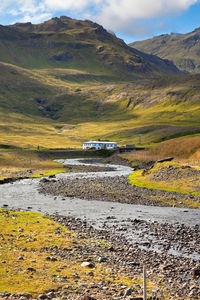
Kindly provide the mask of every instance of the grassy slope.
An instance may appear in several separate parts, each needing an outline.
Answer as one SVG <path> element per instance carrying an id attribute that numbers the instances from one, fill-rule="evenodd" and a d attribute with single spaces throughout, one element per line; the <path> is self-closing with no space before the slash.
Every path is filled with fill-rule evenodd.
<path id="1" fill-rule="evenodd" d="M 199 152 L 200 146 L 200 136 L 187 137 L 183 137 L 171 139 L 160 143 L 150 149 L 137 152 L 132 152 L 120 154 L 121 157 L 129 161 L 130 164 L 134 167 L 140 166 L 142 169 L 137 170 L 132 173 L 129 178 L 131 184 L 142 187 L 161 190 L 177 192 L 185 194 L 191 194 L 200 196 L 200 174 L 195 170 L 200 170 Z M 147 171 L 149 162 L 155 161 L 172 156 L 174 159 L 172 162 L 158 163 Z M 189 207 L 200 207 L 196 201 L 184 199 L 182 205 Z M 176 201 L 169 202 L 164 199 L 159 199 L 157 200 L 163 204 L 161 205 L 177 205 Z M 168 173 L 171 167 L 175 168 L 173 172 Z"/>
<path id="2" fill-rule="evenodd" d="M 192 96 L 193 102 L 191 103 L 187 90 L 190 94 L 190 79 L 178 80 L 178 95 L 174 98 L 166 93 L 170 90 L 174 90 L 173 82 L 166 78 L 164 82 L 157 81 L 151 77 L 160 73 L 177 73 L 171 65 L 154 57 L 143 54 L 135 50 L 131 51 L 123 41 L 110 34 L 97 24 L 87 21 L 79 21 L 65 18 L 53 19 L 39 25 L 21 24 L 8 27 L 0 26 L 0 91 L 0 144 L 31 148 L 40 145 L 47 148 L 66 147 L 81 147 L 82 142 L 86 139 L 104 138 L 116 140 L 120 143 L 130 143 L 137 141 L 138 134 L 145 134 L 143 142 L 147 144 L 160 141 L 163 137 L 167 138 L 174 133 L 178 135 L 184 131 L 195 132 L 198 128 L 199 124 L 197 99 L 199 91 L 198 87 Z M 186 99 L 186 105 L 177 102 L 183 95 Z M 172 119 L 169 127 L 168 120 L 169 113 Z M 179 116 L 184 114 L 183 121 Z M 143 79 L 148 75 L 151 79 Z M 194 123 L 189 124 L 192 118 Z"/>
<path id="3" fill-rule="evenodd" d="M 0 127 L 1 134 L 0 143 L 31 148 L 40 145 L 47 148 L 80 147 L 84 139 L 92 139 L 101 138 L 115 140 L 121 144 L 126 143 L 138 143 L 138 135 L 142 134 L 142 145 L 151 145 L 166 139 L 177 137 L 183 135 L 199 134 L 200 130 L 199 103 L 199 97 L 200 89 L 198 85 L 199 75 L 189 76 L 182 75 L 178 77 L 149 80 L 128 81 L 116 82 L 111 78 L 109 83 L 105 83 L 105 78 L 96 78 L 93 73 L 88 73 L 72 69 L 44 69 L 28 70 L 8 64 L 0 63 L 0 86 L 1 90 Z"/>
<path id="4" fill-rule="evenodd" d="M 64 18 L 51 20 L 40 25 L 16 25 L 11 28 L 0 26 L 0 40 L 2 44 L 0 48 L 0 57 L 4 62 L 0 62 L 0 145 L 14 145 L 18 147 L 34 148 L 38 145 L 49 148 L 81 147 L 84 140 L 101 138 L 115 140 L 121 144 L 128 143 L 137 143 L 139 134 L 142 134 L 142 142 L 145 147 L 163 140 L 183 135 L 199 134 L 200 130 L 199 117 L 199 97 L 200 89 L 198 84 L 199 76 L 191 76 L 179 75 L 172 78 L 168 77 L 155 79 L 151 77 L 160 71 L 156 68 L 161 65 L 160 70 L 165 70 L 165 62 L 159 63 L 157 59 L 133 50 L 133 52 L 120 40 L 109 34 L 100 26 L 91 22 L 78 21 Z M 71 55 L 71 59 L 63 58 L 62 54 Z"/>
<path id="5" fill-rule="evenodd" d="M 0 152 L 0 180 L 7 178 L 31 177 L 37 177 L 50 175 L 58 173 L 67 172 L 67 168 L 63 168 L 63 165 L 52 160 L 45 158 L 41 158 L 37 152 L 33 151 L 24 151 L 19 149 L 9 150 L 4 150 Z"/>
<path id="6" fill-rule="evenodd" d="M 158 163 L 151 169 L 146 172 L 142 170 L 137 170 L 129 176 L 129 180 L 131 184 L 136 186 L 148 188 L 175 192 L 200 196 L 200 186 L 199 175 L 187 175 L 188 169 L 183 167 L 183 165 L 175 162 L 168 162 L 164 163 Z M 185 200 L 183 195 L 183 203 L 179 203 L 187 207 L 200 208 L 200 204 L 192 199 L 192 196 L 190 200 Z M 179 175 L 178 179 L 176 174 L 167 177 L 167 179 L 160 176 L 163 176 L 163 174 L 166 174 L 170 167 L 173 167 L 178 170 L 177 173 Z M 162 204 L 177 205 L 176 199 L 172 200 L 175 202 L 168 203 L 165 199 L 157 200 L 164 203 Z M 200 166 L 196 167 L 192 167 L 192 169 L 200 171 Z"/>
<path id="7" fill-rule="evenodd" d="M 172 60 L 179 69 L 194 73 L 199 73 L 200 69 L 199 51 L 200 47 L 200 30 L 199 28 L 194 31 L 190 33 L 184 34 L 170 34 L 172 35 L 164 34 L 144 41 L 134 42 L 129 45 L 141 51 L 152 54 L 157 55 L 162 58 Z"/>

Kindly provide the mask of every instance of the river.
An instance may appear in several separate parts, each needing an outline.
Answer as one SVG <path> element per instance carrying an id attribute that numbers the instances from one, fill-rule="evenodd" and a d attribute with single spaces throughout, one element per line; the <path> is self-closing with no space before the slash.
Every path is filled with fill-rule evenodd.
<path id="1" fill-rule="evenodd" d="M 33 211 L 51 215 L 58 214 L 65 216 L 70 216 L 78 218 L 85 219 L 95 227 L 99 229 L 104 228 L 105 224 L 108 228 L 112 228 L 117 225 L 118 228 L 123 227 L 126 223 L 128 230 L 123 231 L 123 234 L 134 241 L 139 238 L 139 233 L 131 231 L 131 227 L 128 223 L 135 219 L 144 220 L 153 223 L 153 222 L 173 224 L 182 224 L 189 226 L 200 225 L 200 209 L 191 209 L 168 207 L 145 206 L 141 205 L 123 204 L 114 202 L 96 201 L 86 200 L 74 198 L 70 198 L 61 196 L 56 197 L 49 195 L 45 195 L 38 192 L 38 188 L 40 179 L 24 179 L 17 182 L 0 185 L 0 208 L 17 209 Z M 57 174 L 55 178 L 88 177 L 97 177 L 129 175 L 133 170 L 129 167 L 117 165 L 112 165 L 113 170 L 105 172 L 73 173 L 65 173 Z M 82 160 L 78 159 L 70 159 L 66 160 L 57 160 L 63 164 L 90 165 Z M 111 166 L 98 163 L 92 164 L 96 166 Z M 156 240 L 154 246 L 156 249 Z M 200 257 L 195 255 L 197 259 Z M 117 232 L 116 227 L 114 232 Z"/>

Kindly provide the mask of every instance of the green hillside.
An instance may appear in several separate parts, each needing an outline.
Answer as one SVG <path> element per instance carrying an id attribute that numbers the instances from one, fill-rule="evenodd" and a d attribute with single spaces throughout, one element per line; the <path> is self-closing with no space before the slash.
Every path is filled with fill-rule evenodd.
<path id="1" fill-rule="evenodd" d="M 0 149 L 12 146 L 19 147 L 34 148 L 38 145 L 47 148 L 81 147 L 83 141 L 90 139 L 110 139 L 121 144 L 138 143 L 139 135 L 142 135 L 142 145 L 149 146 L 171 138 L 183 136 L 200 135 L 200 119 L 199 100 L 200 90 L 199 83 L 200 75 L 187 75 L 180 72 L 169 62 L 130 48 L 121 40 L 110 34 L 98 24 L 87 21 L 79 21 L 64 17 L 59 19 L 55 18 L 39 25 L 33 25 L 29 23 L 0 27 Z"/>
<path id="2" fill-rule="evenodd" d="M 79 70 L 86 72 L 91 72 L 100 75 L 113 76 L 123 78 L 129 76 L 133 78 L 137 78 L 149 73 L 149 76 L 161 74 L 174 74 L 179 72 L 174 65 L 153 56 L 144 54 L 127 46 L 124 42 L 108 32 L 101 26 L 90 21 L 80 21 L 65 17 L 55 18 L 38 25 L 33 25 L 30 23 L 20 23 L 10 26 L 0 26 L 0 60 L 9 63 L 26 68 L 33 69 L 40 68 L 67 68 Z"/>
<path id="3" fill-rule="evenodd" d="M 28 70 L 1 62 L 0 67 L 0 88 L 1 92 L 0 99 L 1 103 L 0 114 L 1 145 L 11 145 L 29 147 L 35 147 L 39 144 L 45 147 L 81 147 L 82 142 L 86 139 L 94 139 L 98 138 L 115 140 L 122 144 L 127 143 L 138 143 L 138 135 L 142 134 L 142 145 L 150 145 L 168 139 L 180 136 L 200 134 L 200 117 L 199 102 L 200 88 L 198 84 L 200 75 L 188 75 L 132 81 L 104 82 L 99 79 L 87 80 L 93 75 L 74 70 L 58 69 L 44 69 Z"/>
<path id="4" fill-rule="evenodd" d="M 200 49 L 200 27 L 191 32 L 186 34 L 163 34 L 154 38 L 142 41 L 136 42 L 131 43 L 130 46 L 144 52 L 151 54 L 156 55 L 162 58 L 171 60 L 180 70 L 186 71 L 192 73 L 200 73 L 200 55 L 199 57 Z"/>

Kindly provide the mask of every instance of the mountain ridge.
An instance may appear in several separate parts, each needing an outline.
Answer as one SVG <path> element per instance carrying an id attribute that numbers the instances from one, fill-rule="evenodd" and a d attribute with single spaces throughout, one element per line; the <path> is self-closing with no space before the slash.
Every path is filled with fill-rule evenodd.
<path id="1" fill-rule="evenodd" d="M 0 145 L 14 145 L 18 147 L 35 147 L 39 144 L 45 147 L 80 147 L 83 141 L 91 139 L 107 139 L 124 144 L 136 144 L 138 140 L 138 135 L 142 134 L 143 145 L 154 144 L 166 139 L 194 134 L 198 135 L 200 131 L 199 114 L 199 101 L 200 89 L 198 83 L 199 75 L 187 75 L 177 69 L 170 61 L 161 59 L 153 55 L 146 54 L 136 49 L 132 49 L 121 40 L 108 32 L 100 25 L 89 21 L 81 21 L 63 17 L 64 19 L 53 19 L 38 25 L 34 25 L 30 23 L 7 26 L 0 26 Z"/>
<path id="2" fill-rule="evenodd" d="M 170 62 L 159 58 L 155 56 L 145 54 L 140 51 L 131 48 L 122 40 L 107 31 L 100 25 L 88 20 L 84 21 L 78 20 L 63 16 L 59 18 L 54 18 L 40 24 L 22 23 L 17 23 L 13 25 L 5 26 L 0 26 L 0 57 L 1 61 L 27 68 L 35 68 L 58 67 L 69 68 L 88 71 L 114 74 L 119 77 L 127 76 L 138 77 L 148 74 L 150 76 L 154 76 L 174 74 L 181 72 Z"/>
<path id="3" fill-rule="evenodd" d="M 184 34 L 175 33 L 169 34 L 164 34 L 142 41 L 134 42 L 128 45 L 132 47 L 149 54 L 153 54 L 159 56 L 160 58 L 167 59 L 171 60 L 179 69 L 186 72 L 195 73 L 200 73 L 200 55 L 199 57 L 200 49 L 200 26 L 191 32 Z"/>

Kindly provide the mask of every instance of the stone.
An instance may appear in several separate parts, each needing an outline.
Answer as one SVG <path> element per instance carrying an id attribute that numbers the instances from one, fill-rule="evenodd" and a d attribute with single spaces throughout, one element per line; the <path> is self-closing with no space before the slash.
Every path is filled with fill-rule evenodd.
<path id="1" fill-rule="evenodd" d="M 55 292 L 51 291 L 52 292 L 47 293 L 48 298 L 52 298 L 50 299 L 55 298 L 56 298 L 56 296 Z"/>
<path id="2" fill-rule="evenodd" d="M 96 299 L 88 295 L 85 295 L 81 297 L 80 300 L 96 300 Z"/>
<path id="3" fill-rule="evenodd" d="M 40 300 L 44 299 L 48 299 L 48 296 L 46 294 L 42 294 L 38 296 L 37 299 L 42 299 Z"/>
<path id="4" fill-rule="evenodd" d="M 105 257 L 99 257 L 98 260 L 99 263 L 106 262 L 107 260 L 107 258 Z"/>
<path id="5" fill-rule="evenodd" d="M 24 260 L 24 256 L 22 255 L 17 258 L 19 260 Z"/>
<path id="6" fill-rule="evenodd" d="M 130 296 L 134 291 L 134 289 L 130 287 L 131 288 L 128 288 L 125 292 L 125 296 Z"/>
<path id="7" fill-rule="evenodd" d="M 94 268 L 95 267 L 94 263 L 90 262 L 84 262 L 80 265 L 83 267 Z"/>
<path id="8" fill-rule="evenodd" d="M 51 260 L 52 261 L 54 262 L 58 260 L 57 259 L 56 257 L 52 257 Z"/>
<path id="9" fill-rule="evenodd" d="M 200 275 L 200 267 L 196 268 L 195 267 L 192 271 L 194 277 L 199 277 Z"/>
<path id="10" fill-rule="evenodd" d="M 49 175 L 48 178 L 56 178 L 56 176 L 54 175 Z"/>

